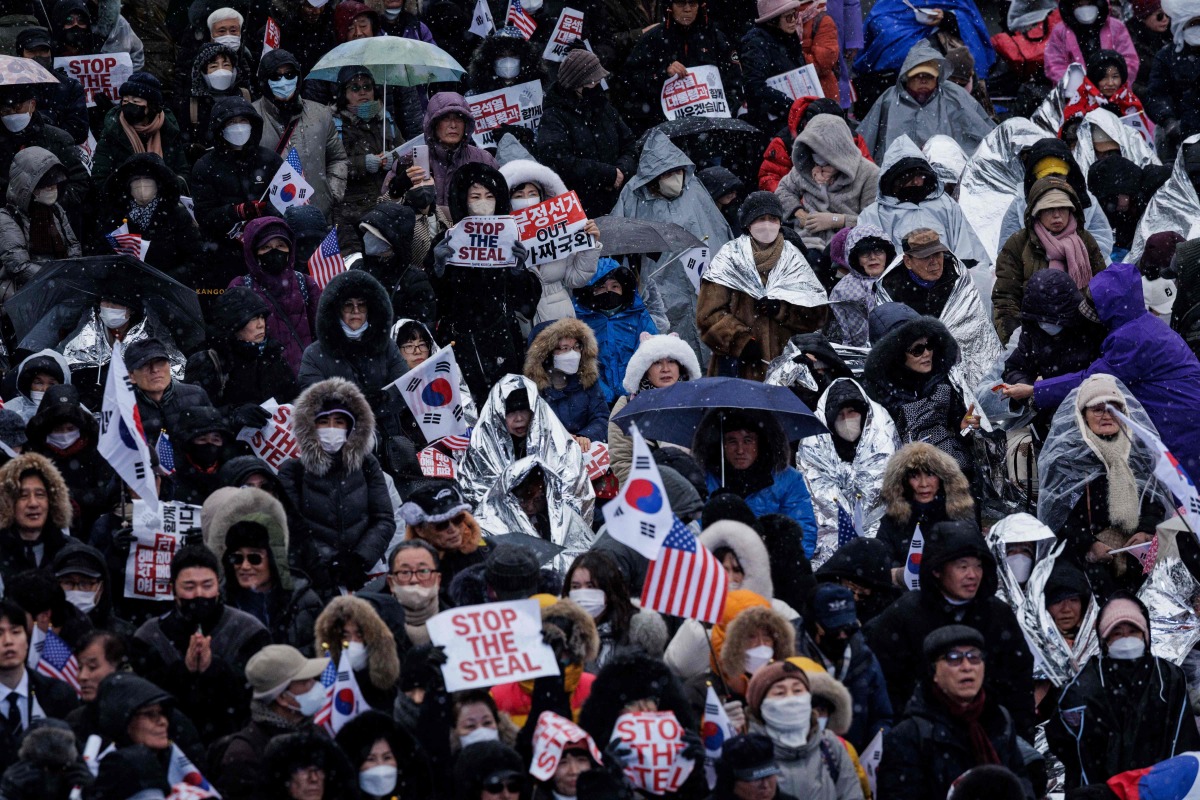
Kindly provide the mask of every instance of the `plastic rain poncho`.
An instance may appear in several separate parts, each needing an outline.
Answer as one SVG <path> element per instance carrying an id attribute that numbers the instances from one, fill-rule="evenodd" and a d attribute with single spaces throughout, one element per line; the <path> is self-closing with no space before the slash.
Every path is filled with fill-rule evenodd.
<path id="1" fill-rule="evenodd" d="M 1149 202 L 1138 225 L 1131 249 L 1126 259 L 1129 263 L 1137 263 L 1141 258 L 1147 238 L 1156 233 L 1167 231 L 1177 232 L 1189 239 L 1200 237 L 1200 197 L 1188 177 L 1182 155 L 1176 159 L 1170 178 L 1155 193 Z M 1184 139 L 1183 146 L 1200 144 L 1200 133 Z"/>
<path id="2" fill-rule="evenodd" d="M 1026 542 L 1034 547 L 1034 566 L 1042 562 L 1049 554 L 1056 541 L 1054 533 L 1034 516 L 1026 513 L 1016 513 L 1003 518 L 990 528 L 986 537 L 987 545 L 996 561 L 999 580 L 996 596 L 1008 603 L 1019 614 L 1019 610 L 1026 601 L 1026 593 L 1007 561 L 1007 546 Z"/>
<path id="3" fill-rule="evenodd" d="M 1054 545 L 1051 539 L 1052 549 L 1048 556 L 1035 564 L 1025 590 L 1025 600 L 1015 611 L 1017 620 L 1034 655 L 1034 680 L 1048 680 L 1059 688 L 1076 676 L 1088 660 L 1099 651 L 1099 642 L 1095 624 L 1100 605 L 1092 595 L 1086 598 L 1087 608 L 1080 623 L 1074 644 L 1070 645 L 1059 631 L 1045 601 L 1045 589 L 1058 558 L 1066 548 L 1066 541 Z"/>
<path id="4" fill-rule="evenodd" d="M 968 161 L 967 157 L 957 142 L 949 136 L 939 134 L 930 138 L 922 148 L 922 152 L 933 167 L 943 185 L 959 184 Z"/>
<path id="5" fill-rule="evenodd" d="M 1179 520 L 1174 518 L 1159 525 L 1156 533 L 1158 544 L 1154 566 L 1137 596 L 1146 606 L 1149 613 L 1151 653 L 1180 666 L 1200 641 L 1200 617 L 1196 615 L 1195 602 L 1200 590 L 1200 585 L 1180 557 L 1177 536 L 1194 536 Z"/>
<path id="6" fill-rule="evenodd" d="M 852 463 L 846 463 L 838 456 L 830 433 L 802 439 L 796 455 L 796 464 L 807 482 L 818 524 L 818 542 L 812 561 L 815 569 L 827 560 L 838 547 L 838 504 L 853 517 L 856 503 L 861 505 L 863 533 L 872 538 L 876 534 L 886 506 L 879 501 L 883 475 L 888 461 L 900 445 L 895 425 L 887 411 L 879 404 L 869 399 L 861 386 L 850 378 L 840 378 L 833 381 L 819 399 L 815 411 L 818 420 L 826 420 L 826 404 L 832 389 L 840 383 L 853 384 L 868 407 Z"/>
<path id="7" fill-rule="evenodd" d="M 1059 6 L 1057 0 L 1013 0 L 1009 7 L 1007 15 L 1007 30 L 1015 32 L 1026 30 L 1040 23 L 1054 10 Z"/>
<path id="8" fill-rule="evenodd" d="M 551 535 L 550 541 L 565 549 L 550 561 L 549 565 L 564 574 L 576 557 L 590 548 L 596 536 L 589 523 L 585 522 L 580 513 L 582 505 L 581 498 L 558 474 L 537 456 L 530 456 L 511 463 L 504 469 L 475 510 L 475 518 L 484 534 L 490 536 L 497 543 L 522 540 L 505 537 L 539 536 L 537 529 L 522 509 L 514 491 L 534 468 L 540 468 L 543 476 Z"/>
<path id="9" fill-rule="evenodd" d="M 1078 129 L 1078 140 L 1073 152 L 1075 159 L 1084 175 L 1088 175 L 1092 164 L 1096 162 L 1092 132 L 1093 128 L 1098 128 L 1120 145 L 1120 155 L 1140 167 L 1162 164 L 1151 145 L 1133 128 L 1121 122 L 1117 116 L 1106 109 L 1094 109 L 1086 114 Z"/>
<path id="10" fill-rule="evenodd" d="M 578 499 L 578 512 L 590 526 L 593 514 L 595 495 L 585 468 L 584 456 L 579 446 L 538 392 L 536 384 L 523 376 L 510 374 L 502 377 L 492 388 L 484 405 L 459 472 L 459 483 L 465 497 L 474 506 L 480 503 L 508 466 L 517 460 L 512 439 L 505 424 L 505 404 L 509 393 L 522 388 L 527 390 L 532 416 L 526 438 L 526 454 L 538 457 L 546 469 L 556 474 L 569 493 Z"/>

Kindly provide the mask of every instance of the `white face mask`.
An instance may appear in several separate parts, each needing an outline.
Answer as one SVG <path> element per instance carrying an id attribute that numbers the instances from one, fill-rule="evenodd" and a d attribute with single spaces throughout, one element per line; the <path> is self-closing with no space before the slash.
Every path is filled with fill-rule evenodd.
<path id="1" fill-rule="evenodd" d="M 339 428 L 318 428 L 317 433 L 320 445 L 323 450 L 328 453 L 334 453 L 339 451 L 345 444 L 347 437 L 347 431 Z"/>
<path id="2" fill-rule="evenodd" d="M 524 197 L 522 198 L 513 198 L 511 201 L 511 206 L 513 211 L 520 211 L 542 202 L 539 198 L 533 197 Z"/>
<path id="3" fill-rule="evenodd" d="M 1028 580 L 1033 568 L 1033 560 L 1031 556 L 1021 553 L 1006 557 L 1008 564 L 1014 575 L 1019 583 L 1023 584 Z"/>
<path id="4" fill-rule="evenodd" d="M 34 201 L 45 206 L 53 206 L 56 202 L 58 198 L 58 190 L 57 186 L 53 186 L 46 189 L 35 191 L 33 197 Z"/>
<path id="5" fill-rule="evenodd" d="M 385 8 L 384 13 L 388 20 L 394 20 L 398 18 L 403 12 L 403 8 Z"/>
<path id="6" fill-rule="evenodd" d="M 468 211 L 470 215 L 477 216 L 490 216 L 494 214 L 496 206 L 495 199 L 488 200 L 480 200 L 468 202 Z"/>
<path id="7" fill-rule="evenodd" d="M 834 426 L 835 432 L 843 439 L 850 442 L 854 442 L 858 440 L 861 434 L 862 428 L 862 416 L 856 416 L 842 419 L 840 418 L 835 421 Z"/>
<path id="8" fill-rule="evenodd" d="M 298 705 L 298 710 L 301 715 L 308 717 L 312 717 L 323 707 L 326 697 L 326 689 L 320 682 L 316 682 L 307 692 L 297 695 L 289 693 Z"/>
<path id="9" fill-rule="evenodd" d="M 1039 321 L 1037 324 L 1044 332 L 1051 336 L 1056 336 L 1062 331 L 1064 326 L 1059 324 L 1049 323 Z"/>
<path id="10" fill-rule="evenodd" d="M 1099 8 L 1095 5 L 1084 5 L 1076 8 L 1073 13 L 1076 20 L 1083 25 L 1090 25 L 1098 19 L 1099 15 Z"/>
<path id="11" fill-rule="evenodd" d="M 659 190 L 662 195 L 669 199 L 677 198 L 682 192 L 684 183 L 685 173 L 678 172 L 659 179 L 658 184 Z"/>
<path id="12" fill-rule="evenodd" d="M 1182 38 L 1187 45 L 1192 46 L 1200 46 L 1200 27 L 1193 26 L 1184 30 Z"/>
<path id="13" fill-rule="evenodd" d="M 811 727 L 811 694 L 806 694 L 781 698 L 765 698 L 760 707 L 760 713 L 766 725 L 770 738 L 781 745 L 792 748 L 802 747 L 807 741 L 809 731 Z"/>
<path id="14" fill-rule="evenodd" d="M 358 671 L 362 669 L 367 665 L 368 655 L 365 644 L 361 642 L 350 642 L 342 653 L 352 671 Z"/>
<path id="15" fill-rule="evenodd" d="M 236 147 L 244 146 L 249 140 L 253 129 L 249 123 L 237 123 L 228 125 L 222 130 L 222 136 L 227 142 Z"/>
<path id="16" fill-rule="evenodd" d="M 577 373 L 579 369 L 581 357 L 581 353 L 573 350 L 569 352 L 560 354 L 554 354 L 553 359 L 554 368 L 568 375 L 573 375 Z"/>
<path id="17" fill-rule="evenodd" d="M 226 91 L 234 82 L 235 72 L 231 70 L 219 69 L 211 73 L 205 74 L 205 80 L 214 91 Z"/>
<path id="18" fill-rule="evenodd" d="M 100 307 L 99 311 L 99 315 L 102 322 L 108 329 L 117 329 L 126 324 L 129 317 L 129 312 L 125 309 Z"/>
<path id="19" fill-rule="evenodd" d="M 750 235 L 758 242 L 763 245 L 769 245 L 774 243 L 779 234 L 779 231 L 781 226 L 779 222 L 764 220 L 760 220 L 753 223 L 749 226 Z"/>
<path id="20" fill-rule="evenodd" d="M 606 607 L 606 599 L 604 591 L 599 589 L 581 588 L 569 590 L 569 599 L 578 605 L 594 619 L 602 615 Z"/>
<path id="21" fill-rule="evenodd" d="M 499 737 L 498 729 L 494 728 L 480 727 L 460 737 L 460 744 L 464 749 L 470 745 L 482 742 L 498 741 Z"/>
<path id="22" fill-rule="evenodd" d="M 44 391 L 30 391 L 30 398 L 35 405 L 40 405 L 45 393 Z"/>
<path id="23" fill-rule="evenodd" d="M 27 127 L 31 120 L 32 113 L 17 113 L 4 116 L 0 118 L 7 130 L 14 133 L 22 131 Z"/>
<path id="24" fill-rule="evenodd" d="M 46 436 L 46 443 L 60 450 L 64 450 L 75 444 L 80 438 L 80 432 L 76 430 L 60 433 L 51 433 Z"/>
<path id="25" fill-rule="evenodd" d="M 745 670 L 752 675 L 762 667 L 769 663 L 774 655 L 774 651 L 773 647 L 765 645 L 760 645 L 747 649 L 745 655 Z"/>
<path id="26" fill-rule="evenodd" d="M 369 328 L 369 322 L 364 322 L 362 326 L 356 330 L 352 329 L 343 321 L 340 324 L 345 335 L 352 340 L 357 340 L 361 338 Z"/>
<path id="27" fill-rule="evenodd" d="M 392 245 L 387 241 L 377 236 L 369 231 L 363 233 L 363 239 L 364 255 L 373 256 L 380 256 L 393 250 Z"/>
<path id="28" fill-rule="evenodd" d="M 97 592 L 92 592 L 76 590 L 65 591 L 66 599 L 81 612 L 85 614 L 93 610 L 97 604 Z"/>
<path id="29" fill-rule="evenodd" d="M 1108 653 L 1111 658 L 1122 660 L 1134 660 L 1142 657 L 1145 652 L 1145 644 L 1143 640 L 1138 637 L 1131 636 L 1118 639 L 1108 645 Z"/>
<path id="30" fill-rule="evenodd" d="M 235 51 L 235 52 L 239 50 L 241 45 L 241 38 L 237 35 L 224 35 L 212 39 L 215 43 L 223 45 Z"/>
<path id="31" fill-rule="evenodd" d="M 151 178 L 136 178 L 130 182 L 129 190 L 131 198 L 137 203 L 142 206 L 146 205 L 156 198 L 158 191 L 157 182 Z"/>
<path id="32" fill-rule="evenodd" d="M 392 592 L 397 601 L 403 607 L 407 609 L 423 609 L 438 593 L 438 585 L 426 587 L 414 584 L 394 585 Z"/>
<path id="33" fill-rule="evenodd" d="M 388 765 L 381 765 L 364 770 L 359 773 L 359 785 L 361 790 L 368 795 L 378 797 L 390 794 L 396 785 L 398 772 L 397 767 Z"/>
<path id="34" fill-rule="evenodd" d="M 516 57 L 503 57 L 494 60 L 494 68 L 496 76 L 504 79 L 514 78 L 520 73 L 520 59 Z"/>

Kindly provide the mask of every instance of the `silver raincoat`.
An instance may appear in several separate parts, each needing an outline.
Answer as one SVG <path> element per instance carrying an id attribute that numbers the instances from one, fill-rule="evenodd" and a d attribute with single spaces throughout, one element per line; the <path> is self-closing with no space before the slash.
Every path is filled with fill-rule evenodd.
<path id="1" fill-rule="evenodd" d="M 111 359 L 112 346 L 108 341 L 105 327 L 99 318 L 99 306 L 92 306 L 85 310 L 75 331 L 65 339 L 60 349 L 72 370 L 91 368 L 104 369 Z M 154 337 L 164 344 L 167 351 L 173 378 L 182 381 L 185 375 L 186 359 L 176 346 L 167 329 L 148 313 L 141 320 L 130 328 L 123 339 L 125 347 L 134 342 Z"/>
<path id="2" fill-rule="evenodd" d="M 922 148 L 922 152 L 934 168 L 943 185 L 953 184 L 958 185 L 968 160 L 960 145 L 951 137 L 941 134 L 937 134 L 929 139 Z"/>
<path id="3" fill-rule="evenodd" d="M 538 531 L 520 506 L 519 501 L 513 492 L 535 467 L 540 467 L 543 474 L 552 542 L 564 550 L 547 563 L 564 574 L 577 556 L 590 548 L 596 536 L 591 527 L 580 515 L 581 499 L 560 477 L 558 473 L 536 456 L 528 456 L 510 464 L 503 470 L 474 512 L 474 516 L 484 534 L 494 538 L 497 543 L 509 541 L 506 536 L 539 536 Z"/>
<path id="4" fill-rule="evenodd" d="M 1166 183 L 1155 192 L 1139 222 L 1130 252 L 1126 258 L 1131 263 L 1136 263 L 1140 260 L 1147 239 L 1156 232 L 1175 231 L 1189 239 L 1200 237 L 1200 199 L 1185 170 L 1184 158 L 1178 157 L 1175 162 L 1172 172 Z M 1184 140 L 1183 145 L 1192 145 L 1200 142 L 1200 134 L 1195 134 Z"/>
<path id="5" fill-rule="evenodd" d="M 507 374 L 492 387 L 481 413 L 459 472 L 459 484 L 467 501 L 476 506 L 482 501 L 507 467 L 516 461 L 512 438 L 505 425 L 505 403 L 509 394 L 518 389 L 524 388 L 528 394 L 532 417 L 526 438 L 526 454 L 539 458 L 547 471 L 552 472 L 561 480 L 568 493 L 578 499 L 578 513 L 589 526 L 593 517 L 595 494 L 586 471 L 583 453 L 573 437 L 559 421 L 550 407 L 539 395 L 536 384 L 521 375 Z"/>
<path id="6" fill-rule="evenodd" d="M 474 427 L 478 421 L 479 413 L 469 388 L 460 371 L 459 382 L 460 397 L 465 419 L 469 427 Z M 399 318 L 393 325 L 390 332 L 391 338 L 395 341 L 401 328 L 407 323 L 414 322 L 424 328 L 432 344 L 433 350 L 430 354 L 431 356 L 440 349 L 440 345 L 436 342 L 429 327 L 418 321 L 407 318 Z M 397 342 L 397 346 L 403 346 L 402 342 Z"/>
<path id="7" fill-rule="evenodd" d="M 1054 10 L 1059 6 L 1056 0 L 1013 0 L 1008 9 L 1007 16 L 1007 29 L 1014 32 L 1023 31 L 1040 23 Z"/>
<path id="8" fill-rule="evenodd" d="M 1016 612 L 1017 620 L 1035 657 L 1034 680 L 1050 680 L 1057 688 L 1062 686 L 1077 675 L 1087 661 L 1100 650 L 1096 624 L 1100 604 L 1090 596 L 1073 645 L 1069 645 L 1058 629 L 1045 603 L 1045 589 L 1057 560 L 1067 546 L 1065 541 L 1054 546 L 1048 557 L 1039 560 L 1035 565 L 1026 586 L 1025 601 Z"/>
<path id="9" fill-rule="evenodd" d="M 838 547 L 838 504 L 852 515 L 857 502 L 862 506 L 864 535 L 875 537 L 885 509 L 879 498 L 886 464 L 900 444 L 894 422 L 882 406 L 868 398 L 860 384 L 848 378 L 840 378 L 833 381 L 819 399 L 815 412 L 818 419 L 825 421 L 826 403 L 831 389 L 844 381 L 853 384 L 868 405 L 868 410 L 852 463 L 846 463 L 839 457 L 829 433 L 802 439 L 796 455 L 796 464 L 807 482 L 818 525 L 818 542 L 812 561 L 814 568 L 824 563 Z"/>
<path id="10" fill-rule="evenodd" d="M 1046 96 L 1042 103 L 1029 119 L 1049 135 L 1056 137 L 1063 123 L 1065 108 L 1075 96 L 1076 91 L 1083 82 L 1085 75 L 1083 67 L 1077 63 L 1073 63 Z"/>
<path id="11" fill-rule="evenodd" d="M 1168 520 L 1157 528 L 1158 548 L 1155 563 L 1146 581 L 1138 593 L 1138 597 L 1149 610 L 1151 653 L 1180 666 L 1200 641 L 1200 619 L 1195 612 L 1195 602 L 1200 586 L 1180 558 L 1176 537 L 1195 535 L 1189 531 L 1175 529 L 1183 527 L 1174 520 Z"/>
<path id="12" fill-rule="evenodd" d="M 703 280 L 723 286 L 756 299 L 765 298 L 779 300 L 798 307 L 815 307 L 829 304 L 826 291 L 801 252 L 791 244 L 785 242 L 778 261 L 768 274 L 767 286 L 762 285 L 760 274 L 755 267 L 750 235 L 743 235 L 725 245 L 718 251 L 703 275 Z"/>
<path id="13" fill-rule="evenodd" d="M 1003 518 L 990 528 L 986 538 L 987 545 L 996 561 L 999 580 L 996 596 L 1008 603 L 1018 615 L 1027 598 L 1025 593 L 1007 561 L 1007 547 L 1012 544 L 1031 543 L 1034 547 L 1034 565 L 1041 563 L 1049 554 L 1055 543 L 1056 538 L 1053 532 L 1031 515 L 1026 513 L 1016 513 Z"/>
<path id="14" fill-rule="evenodd" d="M 1092 129 L 1097 128 L 1120 145 L 1120 155 L 1140 167 L 1162 164 L 1151 145 L 1133 128 L 1122 123 L 1116 115 L 1106 109 L 1094 109 L 1086 114 L 1078 129 L 1078 139 L 1073 155 L 1084 176 L 1088 176 L 1092 164 L 1096 162 L 1093 140 Z"/>

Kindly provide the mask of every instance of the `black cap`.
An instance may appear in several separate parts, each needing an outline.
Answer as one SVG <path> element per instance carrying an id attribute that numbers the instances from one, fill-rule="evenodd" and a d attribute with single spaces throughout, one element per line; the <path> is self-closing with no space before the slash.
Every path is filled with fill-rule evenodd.
<path id="1" fill-rule="evenodd" d="M 527 389 L 523 387 L 510 392 L 505 399 L 505 414 L 512 413 L 519 411 L 531 410 L 530 398 Z"/>
<path id="2" fill-rule="evenodd" d="M 754 781 L 782 773 L 775 760 L 773 743 L 766 735 L 752 733 L 734 737 L 724 743 L 720 760 L 716 766 L 721 776 L 733 781 Z"/>
<path id="3" fill-rule="evenodd" d="M 72 574 L 78 574 L 93 578 L 103 577 L 93 554 L 81 549 L 72 552 L 68 552 L 60 558 L 55 559 L 54 566 L 54 573 L 56 578 Z"/>
<path id="4" fill-rule="evenodd" d="M 408 525 L 442 522 L 451 518 L 464 511 L 469 511 L 471 507 L 465 500 L 457 484 L 451 481 L 431 481 L 420 486 L 410 494 L 408 500 L 399 510 Z"/>
<path id="5" fill-rule="evenodd" d="M 44 47 L 53 49 L 53 41 L 49 32 L 45 28 L 37 27 L 33 27 L 24 29 L 16 38 L 16 45 L 17 55 L 19 55 L 24 51 Z"/>
<path id="6" fill-rule="evenodd" d="M 923 644 L 923 652 L 926 659 L 931 664 L 941 658 L 951 649 L 958 646 L 973 646 L 982 650 L 986 648 L 983 636 L 977 629 L 964 625 L 947 625 L 936 629 L 925 637 Z"/>
<path id="7" fill-rule="evenodd" d="M 531 549 L 513 543 L 497 545 L 493 548 L 485 563 L 484 574 L 486 584 L 493 590 L 498 601 L 516 600 L 529 598 L 538 591 L 540 566 L 538 558 Z"/>
<path id="8" fill-rule="evenodd" d="M 132 371 L 136 370 L 155 360 L 162 359 L 169 360 L 169 353 L 164 343 L 157 339 L 148 338 L 135 341 L 127 346 L 124 353 L 124 359 L 127 370 Z"/>
<path id="9" fill-rule="evenodd" d="M 839 584 L 833 583 L 825 583 L 819 585 L 814 592 L 811 607 L 813 618 L 823 629 L 829 631 L 854 625 L 857 621 L 857 611 L 853 591 Z"/>

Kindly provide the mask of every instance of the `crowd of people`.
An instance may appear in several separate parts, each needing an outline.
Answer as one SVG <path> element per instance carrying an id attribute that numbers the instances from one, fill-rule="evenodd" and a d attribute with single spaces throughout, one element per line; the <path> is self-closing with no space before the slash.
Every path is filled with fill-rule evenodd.
<path id="1" fill-rule="evenodd" d="M 0 398 L 0 799 L 141 800 L 218 796 L 233 800 L 625 800 L 648 796 L 616 731 L 623 713 L 670 712 L 681 731 L 672 752 L 695 765 L 668 795 L 679 800 L 1117 799 L 1152 766 L 1187 791 L 1200 747 L 1200 502 L 1188 479 L 1200 468 L 1200 5 L 1194 0 L 1012 0 L 989 25 L 972 0 L 876 0 L 865 12 L 857 0 L 581 0 L 275 0 L 240 5 L 222 0 L 11 0 L 0 22 Z M 450 609 L 534 598 L 558 675 L 449 691 L 447 645 L 430 621 Z M 680 523 L 673 540 L 710 552 L 726 575 L 717 621 L 672 616 L 642 597 L 653 564 L 603 510 L 637 475 Z M 471 217 L 505 217 L 553 200 L 583 208 L 575 247 L 553 260 L 519 240 L 498 268 L 465 265 L 449 239 Z M 738 403 L 709 403 L 683 441 L 643 440 L 628 422 L 708 378 L 736 378 Z M 436 53 L 463 64 L 460 80 L 397 85 L 394 70 L 335 59 L 360 39 L 412 62 Z M 728 118 L 665 119 L 664 87 L 703 66 L 720 78 Z M 437 398 L 455 397 L 462 423 L 451 436 L 432 427 L 404 377 L 452 351 Z M 135 482 L 105 444 L 124 372 L 137 412 L 119 436 L 144 439 L 154 473 Z M 496 128 L 475 97 L 532 84 L 543 101 Z M 125 55 L 109 89 L 81 83 L 64 58 Z M 765 382 L 805 407 L 806 433 L 754 399 Z M 273 179 L 292 166 L 312 190 L 304 204 L 276 205 Z M 560 722 L 572 734 L 548 756 L 536 732 Z M 284 458 L 269 457 L 254 433 L 279 425 Z M 165 511 L 195 521 L 168 535 Z"/>

